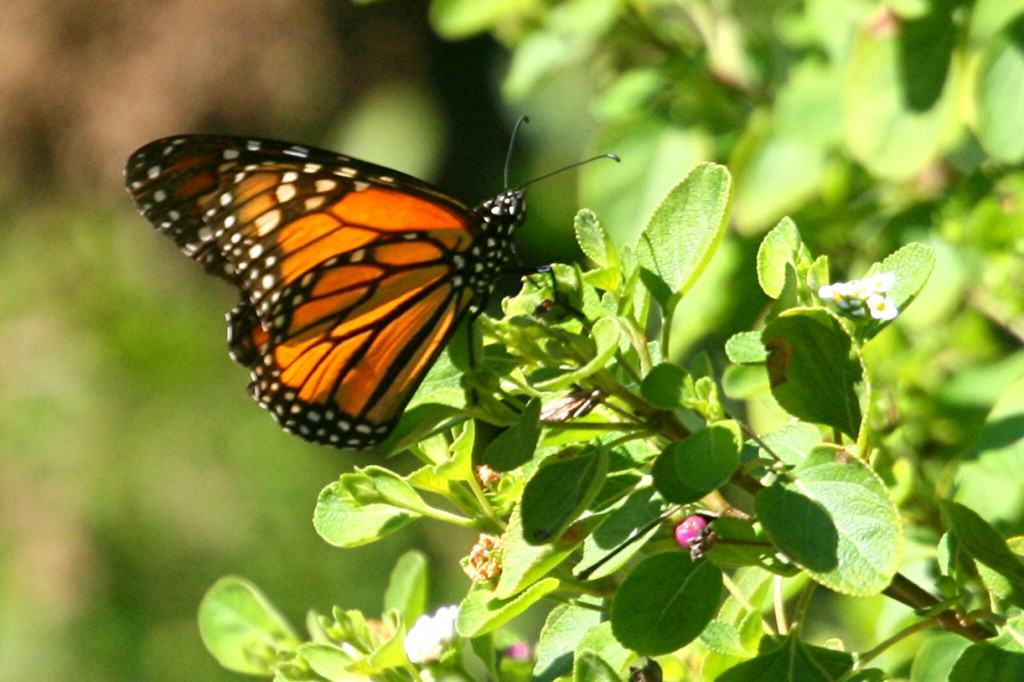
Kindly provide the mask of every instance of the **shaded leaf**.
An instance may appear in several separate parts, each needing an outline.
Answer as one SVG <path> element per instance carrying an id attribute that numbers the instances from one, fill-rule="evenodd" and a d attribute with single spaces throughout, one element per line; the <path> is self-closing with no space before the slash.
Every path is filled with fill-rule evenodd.
<path id="1" fill-rule="evenodd" d="M 781 406 L 792 415 L 804 420 L 829 425 L 856 439 L 861 421 L 861 410 L 856 390 L 863 377 L 863 367 L 853 349 L 852 339 L 837 320 L 820 309 L 795 308 L 786 311 L 767 325 L 762 335 L 762 341 L 769 351 L 767 365 L 772 393 Z"/>

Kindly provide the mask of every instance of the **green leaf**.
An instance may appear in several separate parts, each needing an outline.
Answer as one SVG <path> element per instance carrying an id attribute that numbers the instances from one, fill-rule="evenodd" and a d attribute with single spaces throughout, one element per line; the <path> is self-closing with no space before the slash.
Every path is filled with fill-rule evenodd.
<path id="1" fill-rule="evenodd" d="M 859 596 L 875 595 L 887 587 L 897 571 L 904 542 L 899 515 L 878 476 L 866 465 L 835 446 L 820 445 L 790 473 L 796 481 L 788 484 L 777 483 L 759 492 L 755 499 L 755 510 L 769 538 L 796 563 L 804 568 L 814 580 L 837 592 Z"/>
<path id="2" fill-rule="evenodd" d="M 618 244 L 627 245 L 634 244 L 652 213 L 672 187 L 682 180 L 694 165 L 713 156 L 711 138 L 703 130 L 677 128 L 646 119 L 641 122 L 608 127 L 600 132 L 593 144 L 594 151 L 614 150 L 622 159 L 621 164 L 595 163 L 580 168 L 580 202 L 596 211 Z"/>
<path id="3" fill-rule="evenodd" d="M 518 422 L 504 431 L 488 444 L 480 458 L 480 462 L 499 472 L 508 472 L 529 461 L 534 455 L 540 435 L 540 424 L 541 400 L 533 397 L 526 405 Z"/>
<path id="4" fill-rule="evenodd" d="M 350 668 L 355 661 L 351 656 L 335 645 L 323 643 L 307 643 L 299 646 L 299 653 L 306 661 L 314 672 L 332 682 L 356 682 L 366 679 L 364 674 L 353 672 Z"/>
<path id="5" fill-rule="evenodd" d="M 669 410 L 678 408 L 683 406 L 688 386 L 692 389 L 692 381 L 689 381 L 689 374 L 681 367 L 672 363 L 662 363 L 655 366 L 643 379 L 641 386 L 641 394 L 652 405 L 658 408 Z"/>
<path id="6" fill-rule="evenodd" d="M 786 267 L 796 267 L 802 243 L 799 232 L 794 222 L 788 217 L 784 217 L 774 228 L 767 233 L 760 243 L 756 258 L 756 268 L 758 281 L 763 291 L 770 297 L 776 299 L 781 295 L 786 281 Z"/>
<path id="7" fill-rule="evenodd" d="M 955 664 L 949 676 L 949 682 L 978 682 L 982 680 L 986 682 L 1018 682 L 1024 678 L 1024 654 L 999 648 L 987 643 L 975 643 L 964 650 Z"/>
<path id="8" fill-rule="evenodd" d="M 560 583 L 556 578 L 544 578 L 521 592 L 507 598 L 500 598 L 484 584 L 476 583 L 464 600 L 460 603 L 456 630 L 460 636 L 468 638 L 477 637 L 493 631 L 520 615 L 545 596 L 558 588 Z"/>
<path id="9" fill-rule="evenodd" d="M 608 316 L 598 319 L 591 329 L 591 333 L 595 348 L 593 357 L 582 366 L 574 370 L 560 374 L 554 379 L 536 382 L 535 388 L 544 391 L 558 391 L 567 389 L 596 373 L 606 369 L 619 347 L 619 342 L 623 335 L 623 331 L 617 318 Z"/>
<path id="10" fill-rule="evenodd" d="M 599 516 L 592 516 L 572 526 L 555 541 L 540 545 L 530 544 L 524 536 L 521 505 L 515 505 L 501 541 L 502 551 L 502 572 L 495 590 L 496 596 L 503 599 L 513 596 L 532 583 L 545 575 L 565 560 L 585 538 L 603 517 Z"/>
<path id="11" fill-rule="evenodd" d="M 441 426 L 464 414 L 461 408 L 437 404 L 421 404 L 406 409 L 394 431 L 381 443 L 368 451 L 383 456 L 402 451 L 421 441 L 429 435 L 437 432 Z M 424 385 L 420 385 L 420 391 L 424 390 Z"/>
<path id="12" fill-rule="evenodd" d="M 387 669 L 402 667 L 408 663 L 408 659 L 404 649 L 404 641 L 406 633 L 405 625 L 397 611 L 391 611 L 386 614 L 383 620 L 382 631 L 392 633 L 385 641 L 379 641 L 363 662 L 362 671 L 371 674 Z"/>
<path id="13" fill-rule="evenodd" d="M 853 348 L 852 340 L 840 323 L 828 313 L 820 309 L 792 308 L 767 324 L 761 339 L 769 351 L 767 365 L 771 389 L 776 400 L 787 412 L 803 420 L 830 425 L 856 439 L 861 421 L 861 412 L 856 389 L 863 379 L 863 368 Z"/>
<path id="14" fill-rule="evenodd" d="M 384 613 L 395 610 L 401 614 L 404 623 L 411 624 L 425 612 L 427 602 L 428 576 L 426 555 L 417 550 L 410 550 L 401 556 L 392 569 L 389 582 L 384 595 Z"/>
<path id="15" fill-rule="evenodd" d="M 701 634 L 701 639 L 712 651 L 742 659 L 750 658 L 756 654 L 760 642 L 766 633 L 762 620 L 762 608 L 771 590 L 773 575 L 769 572 L 760 568 L 750 567 L 736 572 L 731 589 L 717 616 Z M 716 525 L 724 519 L 716 519 Z M 716 545 L 713 550 L 717 550 L 720 545 Z"/>
<path id="16" fill-rule="evenodd" d="M 694 562 L 684 552 L 670 552 L 651 556 L 636 566 L 625 579 L 616 593 L 611 610 L 611 625 L 616 638 L 624 645 L 640 654 L 654 655 L 672 652 L 696 638 L 718 610 L 722 593 L 722 572 L 715 566 L 707 562 Z"/>
<path id="17" fill-rule="evenodd" d="M 636 658 L 635 653 L 623 646 L 614 636 L 611 622 L 605 621 L 589 629 L 581 640 L 576 650 L 578 654 L 582 652 L 590 652 L 599 656 L 615 670 L 624 670 L 627 664 Z"/>
<path id="18" fill-rule="evenodd" d="M 748 651 L 743 645 L 739 628 L 723 621 L 716 619 L 710 622 L 700 635 L 702 642 L 711 650 L 721 654 L 741 659 L 750 658 L 754 652 Z"/>
<path id="19" fill-rule="evenodd" d="M 914 657 L 910 673 L 910 682 L 933 682 L 937 680 L 947 680 L 954 665 L 965 649 L 971 645 L 971 641 L 951 633 L 941 633 L 928 639 L 917 651 Z"/>
<path id="20" fill-rule="evenodd" d="M 808 570 L 823 573 L 834 570 L 838 565 L 838 532 L 826 508 L 814 500 L 778 482 L 759 491 L 755 499 L 755 510 L 765 532 L 776 546 L 793 561 Z"/>
<path id="21" fill-rule="evenodd" d="M 974 95 L 977 109 L 977 133 L 982 146 L 989 155 L 1005 163 L 1017 163 L 1024 159 L 1024 140 L 1016 123 L 1024 119 L 1024 100 L 1019 96 L 1024 89 L 1024 20 L 1019 19 L 982 47 L 979 66 L 976 74 Z"/>
<path id="22" fill-rule="evenodd" d="M 739 463 L 739 453 L 742 440 L 738 425 L 731 421 L 722 421 L 708 425 L 685 439 L 670 444 L 657 459 L 652 470 L 655 488 L 667 501 L 679 504 L 695 502 L 727 482 Z"/>
<path id="23" fill-rule="evenodd" d="M 805 644 L 795 637 L 787 637 L 777 642 L 777 647 L 768 650 L 759 656 L 731 668 L 717 678 L 716 682 L 811 682 L 833 682 L 841 677 L 853 667 L 853 657 L 849 653 Z"/>
<path id="24" fill-rule="evenodd" d="M 601 613 L 591 608 L 584 608 L 567 604 L 559 604 L 548 614 L 538 639 L 535 654 L 534 676 L 543 679 L 549 679 L 571 672 L 573 654 L 586 632 L 601 622 Z"/>
<path id="25" fill-rule="evenodd" d="M 955 536 L 961 548 L 973 558 L 1006 578 L 1017 592 L 1024 590 L 1024 562 L 1010 549 L 1002 535 L 971 509 L 958 503 L 943 500 L 939 502 L 945 524 Z"/>
<path id="26" fill-rule="evenodd" d="M 901 312 L 905 310 L 921 291 L 931 274 L 935 264 L 935 256 L 932 248 L 922 243 L 912 242 L 902 247 L 871 268 L 869 273 L 893 273 L 896 278 L 892 289 L 887 295 Z M 871 338 L 889 323 L 876 320 L 865 333 L 865 338 Z"/>
<path id="27" fill-rule="evenodd" d="M 404 509 L 421 510 L 427 506 L 415 489 L 400 476 L 391 470 L 375 465 L 370 465 L 350 474 L 343 474 L 339 480 L 340 486 L 346 490 L 355 501 L 367 504 L 382 502 Z"/>
<path id="28" fill-rule="evenodd" d="M 722 238 L 727 223 L 731 184 L 729 172 L 721 165 L 705 163 L 694 168 L 682 183 L 676 186 L 656 209 L 639 241 L 637 249 L 640 264 L 666 282 L 674 295 L 681 295 L 689 289 L 706 267 Z"/>
<path id="29" fill-rule="evenodd" d="M 583 549 L 583 556 L 572 572 L 578 576 L 585 576 L 589 580 L 596 580 L 614 573 L 631 559 L 660 528 L 652 523 L 660 516 L 663 500 L 649 488 L 637 490 L 630 494 L 622 505 L 612 511 L 586 539 Z M 620 547 L 628 539 L 631 543 L 625 547 Z"/>
<path id="30" fill-rule="evenodd" d="M 463 370 L 459 368 L 468 366 L 468 360 L 460 360 L 461 364 L 456 364 L 456 357 L 461 358 L 467 354 L 470 335 L 467 326 L 460 325 L 445 350 L 431 368 L 410 401 L 405 410 L 406 413 L 420 406 L 427 405 L 461 408 L 466 405 L 466 392 L 462 385 Z"/>
<path id="31" fill-rule="evenodd" d="M 432 473 L 448 481 L 470 481 L 475 477 L 472 458 L 476 439 L 475 434 L 475 421 L 469 420 L 463 424 L 463 428 L 452 443 L 447 449 L 448 458 L 434 467 Z M 416 481 L 410 476 L 406 479 L 415 487 Z"/>
<path id="32" fill-rule="evenodd" d="M 371 543 L 404 527 L 421 516 L 417 513 L 398 508 L 386 503 L 363 504 L 354 499 L 340 480 L 325 487 L 319 495 L 314 513 L 314 526 L 318 534 L 328 543 L 338 547 L 353 547 Z"/>
<path id="33" fill-rule="evenodd" d="M 761 437 L 759 443 L 749 440 L 748 445 L 754 452 L 749 454 L 750 457 L 757 456 L 765 459 L 776 457 L 787 465 L 794 466 L 804 461 L 814 448 L 822 442 L 822 435 L 819 427 L 803 422 L 789 424 L 778 430 Z M 748 452 L 742 454 L 747 458 Z"/>
<path id="34" fill-rule="evenodd" d="M 737 364 L 747 364 L 764 363 L 768 357 L 768 352 L 761 340 L 762 332 L 752 331 L 737 332 L 726 341 L 725 350 L 730 361 Z"/>
<path id="35" fill-rule="evenodd" d="M 220 665 L 232 671 L 247 674 L 267 675 L 272 674 L 276 650 L 293 648 L 298 645 L 297 635 L 285 619 L 255 585 L 241 577 L 229 576 L 220 579 L 207 591 L 199 607 L 198 617 L 199 629 L 203 643 Z"/>
<path id="36" fill-rule="evenodd" d="M 717 540 L 705 554 L 705 558 L 723 569 L 764 565 L 768 562 L 769 552 L 763 537 L 759 537 L 749 522 L 743 520 L 726 517 L 718 517 L 711 524 Z"/>
<path id="37" fill-rule="evenodd" d="M 736 400 L 743 400 L 759 398 L 769 392 L 768 378 L 763 367 L 753 364 L 738 365 L 733 364 L 726 367 L 723 372 L 721 380 L 723 392 L 726 397 Z M 760 333 L 755 334 L 760 346 Z"/>
<path id="38" fill-rule="evenodd" d="M 573 682 L 621 682 L 621 677 L 605 662 L 596 654 L 589 652 L 583 652 L 575 659 L 573 671 Z"/>
<path id="39" fill-rule="evenodd" d="M 858 32 L 850 52 L 845 82 L 844 104 L 845 142 L 852 156 L 875 175 L 892 180 L 907 180 L 921 171 L 938 156 L 947 137 L 946 133 L 955 112 L 951 68 L 956 29 L 943 3 L 933 3 L 933 13 L 921 19 L 879 27 L 869 22 Z"/>
<path id="40" fill-rule="evenodd" d="M 584 254 L 600 267 L 618 267 L 620 263 L 616 248 L 594 212 L 589 209 L 581 209 L 574 218 L 574 229 L 577 241 Z"/>
<path id="41" fill-rule="evenodd" d="M 543 544 L 560 537 L 574 520 L 589 506 L 603 485 L 608 468 L 609 458 L 607 450 L 602 447 L 588 447 L 575 456 L 567 459 L 552 457 L 545 460 L 526 484 L 521 501 L 523 532 L 526 541 L 532 544 Z"/>

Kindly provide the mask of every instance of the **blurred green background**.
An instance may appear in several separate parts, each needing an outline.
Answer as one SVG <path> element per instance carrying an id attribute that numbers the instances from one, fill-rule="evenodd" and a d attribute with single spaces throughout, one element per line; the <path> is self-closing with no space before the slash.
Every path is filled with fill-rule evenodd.
<path id="1" fill-rule="evenodd" d="M 199 642 L 194 613 L 204 591 L 222 574 L 241 574 L 257 583 L 293 622 L 335 604 L 376 614 L 391 564 L 410 545 L 427 551 L 435 572 L 431 607 L 459 599 L 468 584 L 456 565 L 473 541 L 424 522 L 368 548 L 339 551 L 317 538 L 309 521 L 318 490 L 366 459 L 307 444 L 280 431 L 246 394 L 247 373 L 227 358 L 223 317 L 235 301 L 230 289 L 201 272 L 132 210 L 120 176 L 126 156 L 147 141 L 180 132 L 213 132 L 280 138 L 334 149 L 424 177 L 471 203 L 498 192 L 509 132 L 519 114 L 532 116 L 512 157 L 514 184 L 602 150 L 620 153 L 623 164 L 597 163 L 530 188 L 530 218 L 518 237 L 527 262 L 572 260 L 571 218 L 579 206 L 592 207 L 619 243 L 631 242 L 661 198 L 700 160 L 724 161 L 736 181 L 730 233 L 674 320 L 672 358 L 684 360 L 705 349 L 721 370 L 723 341 L 733 332 L 754 328 L 767 303 L 755 284 L 753 258 L 761 235 L 788 213 L 813 251 L 829 256 L 834 279 L 851 279 L 907 241 L 924 241 L 937 252 L 937 270 L 913 308 L 870 343 L 866 359 L 876 390 L 875 430 L 885 435 L 878 466 L 902 506 L 912 537 L 906 572 L 926 585 L 934 578 L 935 495 L 955 496 L 1009 535 L 1024 531 L 1024 462 L 1019 415 L 1024 411 L 1024 138 L 1019 133 L 1024 110 L 1024 3 L 999 0 L 786 0 L 384 0 L 368 3 L 285 0 L 167 0 L 157 3 L 22 0 L 0 14 L 0 422 L 0 680 L 230 680 Z M 820 611 L 822 633 L 842 631 L 853 647 L 877 643 L 904 614 L 872 598 Z M 778 426 L 781 414 L 757 378 L 733 374 L 723 384 L 735 411 L 762 433 Z"/>

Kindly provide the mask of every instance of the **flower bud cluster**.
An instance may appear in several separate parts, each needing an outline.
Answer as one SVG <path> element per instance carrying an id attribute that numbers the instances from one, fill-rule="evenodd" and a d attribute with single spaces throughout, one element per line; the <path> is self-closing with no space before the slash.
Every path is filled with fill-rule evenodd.
<path id="1" fill-rule="evenodd" d="M 501 553 L 500 537 L 482 533 L 467 558 L 463 560 L 463 570 L 473 581 L 484 582 L 497 578 L 501 572 L 500 553 Z"/>
<path id="2" fill-rule="evenodd" d="M 875 320 L 888 321 L 894 319 L 899 313 L 897 306 L 886 294 L 892 289 L 896 279 L 895 274 L 886 272 L 872 275 L 861 280 L 854 280 L 826 285 L 819 288 L 818 296 L 823 300 L 834 304 L 842 314 L 855 318 L 863 318 L 869 315 Z"/>

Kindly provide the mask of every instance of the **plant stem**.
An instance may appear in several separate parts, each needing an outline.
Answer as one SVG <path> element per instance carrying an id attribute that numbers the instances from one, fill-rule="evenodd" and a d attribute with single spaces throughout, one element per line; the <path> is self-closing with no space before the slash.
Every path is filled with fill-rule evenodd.
<path id="1" fill-rule="evenodd" d="M 473 530 L 484 530 L 479 521 L 472 519 L 427 505 L 410 510 L 425 517 Z"/>
<path id="2" fill-rule="evenodd" d="M 583 582 L 570 575 L 560 571 L 556 576 L 560 583 L 559 590 L 569 592 L 578 595 L 583 595 L 604 598 L 611 596 L 608 589 L 603 589 L 594 585 Z"/>
<path id="3" fill-rule="evenodd" d="M 817 586 L 817 582 L 809 581 L 802 590 L 794 609 L 793 621 L 794 623 L 794 630 L 799 633 L 805 624 L 811 600 Z"/>
<path id="4" fill-rule="evenodd" d="M 789 630 L 785 610 L 785 602 L 782 589 L 783 583 L 783 579 L 780 575 L 773 578 L 773 604 L 777 631 L 780 636 L 784 636 L 788 634 Z"/>
<path id="5" fill-rule="evenodd" d="M 938 604 L 939 600 L 901 574 L 897 574 L 890 585 L 882 592 L 887 596 L 916 609 L 927 609 Z M 990 630 L 979 623 L 967 622 L 952 610 L 945 610 L 935 615 L 939 626 L 948 631 L 965 637 L 973 641 L 981 641 L 996 636 Z"/>
<path id="6" fill-rule="evenodd" d="M 478 505 L 482 513 L 489 522 L 492 523 L 499 532 L 503 532 L 507 525 L 497 516 L 492 506 L 486 497 L 475 475 L 473 475 L 470 480 L 465 482 L 471 490 Z"/>
<path id="7" fill-rule="evenodd" d="M 649 426 L 645 424 L 634 422 L 588 422 L 572 421 L 568 422 L 553 420 L 540 420 L 540 424 L 548 429 L 581 430 L 606 431 L 649 430 Z"/>

